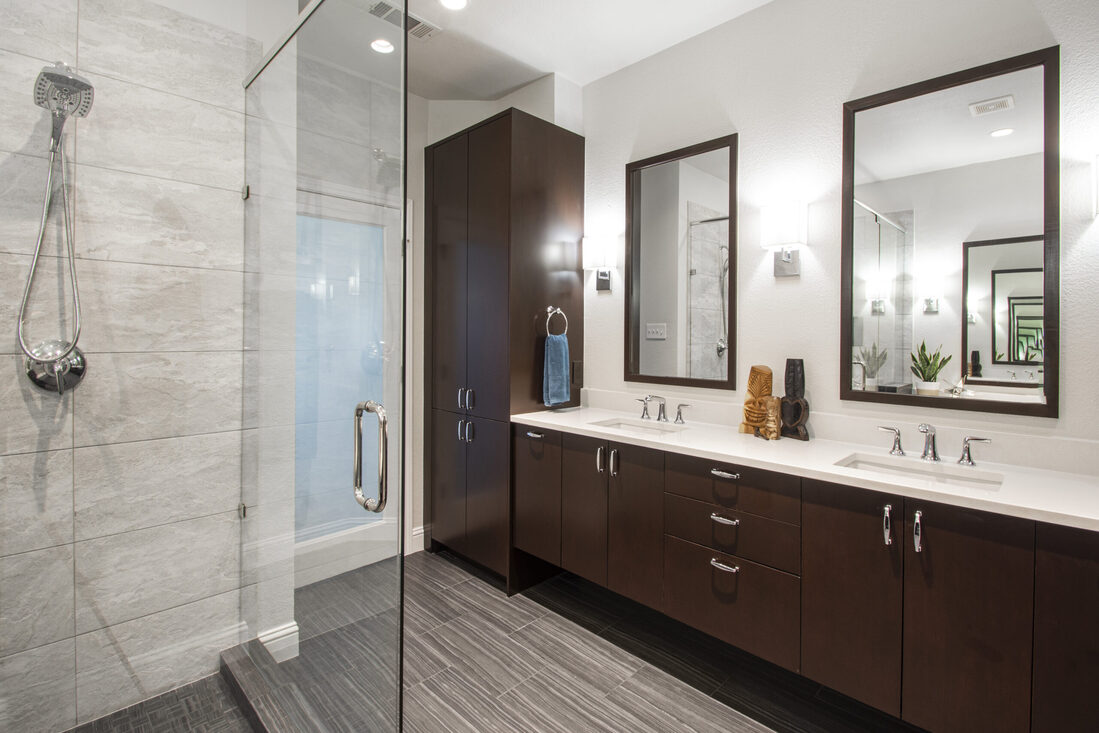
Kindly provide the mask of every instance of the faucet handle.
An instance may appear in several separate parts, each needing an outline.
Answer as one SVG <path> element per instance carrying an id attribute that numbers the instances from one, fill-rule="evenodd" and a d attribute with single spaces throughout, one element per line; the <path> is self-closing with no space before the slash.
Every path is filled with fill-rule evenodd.
<path id="1" fill-rule="evenodd" d="M 993 439 L 980 437 L 967 436 L 963 438 L 963 445 L 962 454 L 957 463 L 961 465 L 972 466 L 976 464 L 972 461 L 970 444 L 974 442 L 991 443 Z"/>
<path id="2" fill-rule="evenodd" d="M 927 423 L 920 423 L 918 427 L 919 432 L 927 434 L 934 435 L 935 433 L 935 427 Z"/>
<path id="3" fill-rule="evenodd" d="M 894 439 L 892 448 L 889 453 L 892 455 L 901 456 L 905 455 L 901 445 L 901 432 L 898 428 L 889 426 L 878 426 L 879 431 L 889 432 L 893 433 Z"/>
<path id="4" fill-rule="evenodd" d="M 650 419 L 650 416 L 648 412 L 648 406 L 651 396 L 647 396 L 644 398 L 635 398 L 636 401 L 643 403 L 643 409 L 641 419 Z"/>
<path id="5" fill-rule="evenodd" d="M 691 404 L 681 403 L 677 405 L 677 412 L 675 420 L 674 419 L 675 424 L 685 424 L 682 414 L 682 408 L 690 408 Z"/>

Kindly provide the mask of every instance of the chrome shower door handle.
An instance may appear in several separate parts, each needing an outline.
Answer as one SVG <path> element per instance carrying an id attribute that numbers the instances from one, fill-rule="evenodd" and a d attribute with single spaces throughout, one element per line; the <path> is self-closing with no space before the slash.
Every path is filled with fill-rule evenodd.
<path id="1" fill-rule="evenodd" d="M 387 462 L 388 446 L 388 422 L 385 408 L 377 402 L 369 401 L 356 405 L 354 423 L 354 492 L 357 503 L 368 511 L 379 513 L 384 510 L 387 500 L 388 478 Z M 362 420 L 364 412 L 371 412 L 376 414 L 379 426 L 378 485 L 378 499 L 364 496 L 362 489 Z"/>

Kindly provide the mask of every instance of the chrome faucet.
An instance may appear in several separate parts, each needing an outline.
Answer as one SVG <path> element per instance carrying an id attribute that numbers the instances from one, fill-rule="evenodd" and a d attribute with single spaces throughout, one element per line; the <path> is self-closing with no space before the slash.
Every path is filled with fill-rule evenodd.
<path id="1" fill-rule="evenodd" d="M 692 405 L 684 403 L 680 403 L 677 407 L 677 414 L 675 420 L 674 419 L 675 424 L 685 424 L 682 413 L 683 408 L 688 408 Z"/>
<path id="2" fill-rule="evenodd" d="M 989 443 L 993 441 L 988 438 L 974 437 L 966 436 L 963 440 L 963 447 L 961 456 L 958 461 L 958 464 L 962 465 L 971 466 L 975 465 L 972 459 L 970 446 L 971 442 L 980 442 Z"/>
<path id="3" fill-rule="evenodd" d="M 665 398 L 657 395 L 648 395 L 646 400 L 659 400 L 658 409 L 657 421 L 662 422 L 668 422 L 666 411 L 666 402 Z"/>
<path id="4" fill-rule="evenodd" d="M 918 431 L 925 434 L 925 443 L 921 459 L 928 461 L 937 462 L 941 460 L 937 451 L 936 438 L 936 432 L 934 426 L 926 423 L 923 423 L 918 426 Z"/>
<path id="5" fill-rule="evenodd" d="M 640 419 L 646 420 L 651 419 L 648 410 L 648 406 L 651 396 L 647 396 L 644 398 L 636 398 L 636 401 L 643 403 L 643 409 L 641 414 Z"/>
<path id="6" fill-rule="evenodd" d="M 894 437 L 892 449 L 890 451 L 890 455 L 901 456 L 905 455 L 901 445 L 901 433 L 899 429 L 895 427 L 879 426 L 878 429 L 882 431 L 893 433 Z"/>

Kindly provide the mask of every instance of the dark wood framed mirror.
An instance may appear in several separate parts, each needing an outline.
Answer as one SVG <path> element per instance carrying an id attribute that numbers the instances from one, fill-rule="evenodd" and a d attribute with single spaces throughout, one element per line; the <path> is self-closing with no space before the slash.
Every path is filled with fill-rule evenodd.
<path id="1" fill-rule="evenodd" d="M 1059 47 L 1052 47 L 851 101 L 844 104 L 842 210 L 840 395 L 845 400 L 1049 417 L 1059 415 Z M 948 361 L 938 374 L 912 363 L 922 344 Z"/>
<path id="2" fill-rule="evenodd" d="M 737 134 L 733 134 L 627 164 L 626 169 L 625 359 L 624 378 L 628 381 L 735 390 L 736 342 L 736 208 Z"/>

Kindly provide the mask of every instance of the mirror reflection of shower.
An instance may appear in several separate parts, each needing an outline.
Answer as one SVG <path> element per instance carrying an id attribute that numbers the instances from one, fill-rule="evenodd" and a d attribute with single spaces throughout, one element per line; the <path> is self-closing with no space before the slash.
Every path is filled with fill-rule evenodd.
<path id="1" fill-rule="evenodd" d="M 43 68 L 36 80 L 33 93 L 34 104 L 50 111 L 51 127 L 45 194 L 35 249 L 21 303 L 17 327 L 18 342 L 25 357 L 24 365 L 27 376 L 38 387 L 61 394 L 79 384 L 86 370 L 86 359 L 77 346 L 81 328 L 79 296 L 75 266 L 75 253 L 72 215 L 69 202 L 63 134 L 65 124 L 70 117 L 87 117 L 94 98 L 93 85 L 62 62 Z M 55 164 L 60 167 L 60 186 L 63 232 L 66 249 L 74 315 L 71 339 L 65 340 L 64 335 L 28 346 L 24 333 L 28 317 L 28 308 L 44 240 L 53 198 L 53 175 Z"/>
<path id="2" fill-rule="evenodd" d="M 691 377 L 708 379 L 721 378 L 725 373 L 728 348 L 728 320 L 729 274 L 730 263 L 728 241 L 728 216 L 694 202 L 689 202 L 690 218 L 689 222 L 690 284 L 688 295 L 688 311 L 690 323 L 689 373 Z"/>

